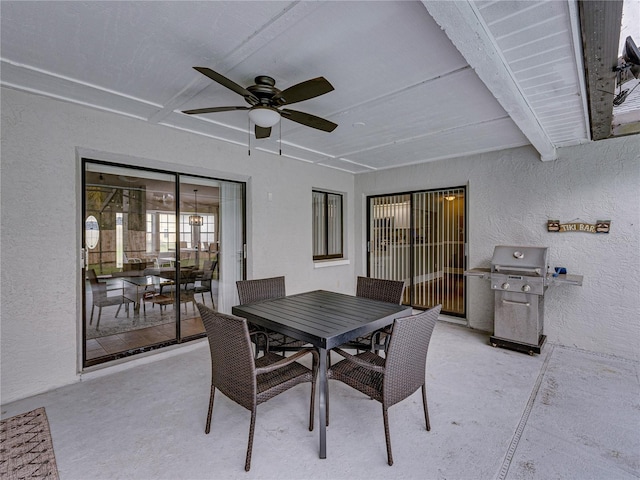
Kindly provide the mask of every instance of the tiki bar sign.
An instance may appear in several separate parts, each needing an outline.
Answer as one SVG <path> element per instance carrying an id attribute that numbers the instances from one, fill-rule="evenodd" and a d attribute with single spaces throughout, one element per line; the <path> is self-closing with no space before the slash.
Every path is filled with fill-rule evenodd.
<path id="1" fill-rule="evenodd" d="M 562 223 L 558 220 L 548 220 L 547 226 L 548 232 L 560 232 L 558 233 L 568 232 L 603 233 L 609 233 L 611 220 L 598 220 L 593 224 L 577 221 L 566 223 Z"/>

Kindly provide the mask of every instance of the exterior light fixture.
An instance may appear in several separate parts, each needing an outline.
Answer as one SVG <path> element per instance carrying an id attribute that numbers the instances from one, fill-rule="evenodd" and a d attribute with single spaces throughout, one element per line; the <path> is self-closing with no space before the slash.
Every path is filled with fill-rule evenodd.
<path id="1" fill-rule="evenodd" d="M 203 224 L 203 217 L 197 214 L 197 189 L 194 189 L 195 201 L 195 214 L 189 216 L 189 225 L 194 226 L 202 226 Z"/>
<path id="2" fill-rule="evenodd" d="M 260 127 L 265 128 L 269 128 L 277 124 L 280 120 L 280 114 L 275 108 L 264 106 L 255 106 L 249 110 L 249 116 L 252 122 Z"/>

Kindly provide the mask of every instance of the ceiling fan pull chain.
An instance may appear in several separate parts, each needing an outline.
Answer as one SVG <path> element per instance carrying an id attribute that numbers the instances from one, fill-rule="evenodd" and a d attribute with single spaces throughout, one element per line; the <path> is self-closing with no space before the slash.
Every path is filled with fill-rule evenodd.
<path id="1" fill-rule="evenodd" d="M 248 119 L 248 130 L 247 128 L 248 136 L 248 156 L 250 156 L 250 150 L 251 132 L 251 122 L 249 117 Z"/>
<path id="2" fill-rule="evenodd" d="M 282 122 L 279 122 L 279 153 L 280 157 L 282 155 L 281 140 L 281 128 Z"/>

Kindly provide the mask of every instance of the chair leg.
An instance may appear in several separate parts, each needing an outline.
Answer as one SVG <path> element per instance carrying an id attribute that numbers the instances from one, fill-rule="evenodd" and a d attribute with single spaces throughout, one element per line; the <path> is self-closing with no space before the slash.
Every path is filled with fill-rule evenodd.
<path id="1" fill-rule="evenodd" d="M 212 416 L 212 412 L 213 408 L 215 392 L 215 386 L 212 385 L 211 388 L 210 399 L 207 417 L 206 425 L 205 429 L 205 433 L 208 434 L 210 433 L 210 429 Z"/>
<path id="2" fill-rule="evenodd" d="M 422 384 L 422 388 L 423 406 L 424 410 L 426 426 L 426 430 L 430 432 L 430 424 L 427 405 L 426 390 L 426 384 Z"/>
<path id="3" fill-rule="evenodd" d="M 215 309 L 215 305 L 212 292 L 210 289 L 210 293 L 212 304 L 212 309 L 216 310 Z M 204 304 L 204 299 L 203 302 Z"/>
<path id="4" fill-rule="evenodd" d="M 97 319 L 96 330 L 100 329 L 99 328 L 100 321 L 101 317 L 101 313 L 102 307 L 99 306 L 98 318 Z"/>
<path id="5" fill-rule="evenodd" d="M 115 318 L 117 318 L 122 306 L 122 304 L 118 305 L 118 308 L 115 315 Z"/>
<path id="6" fill-rule="evenodd" d="M 383 416 L 385 433 L 387 450 L 388 460 L 388 465 L 391 466 L 393 465 L 393 460 L 391 446 L 389 429 L 388 414 L 387 408 L 383 404 Z"/>
<path id="7" fill-rule="evenodd" d="M 90 317 L 90 320 L 89 325 L 91 325 L 92 324 L 93 316 L 95 305 L 92 305 Z"/>
<path id="8" fill-rule="evenodd" d="M 254 405 L 252 409 L 249 436 L 247 451 L 245 466 L 245 471 L 250 471 L 250 465 L 252 452 L 252 448 L 255 428 L 256 406 Z"/>
<path id="9" fill-rule="evenodd" d="M 318 371 L 318 367 L 316 364 L 315 359 L 313 367 L 312 379 L 310 407 L 309 431 L 313 431 L 314 425 L 315 396 L 317 375 Z"/>

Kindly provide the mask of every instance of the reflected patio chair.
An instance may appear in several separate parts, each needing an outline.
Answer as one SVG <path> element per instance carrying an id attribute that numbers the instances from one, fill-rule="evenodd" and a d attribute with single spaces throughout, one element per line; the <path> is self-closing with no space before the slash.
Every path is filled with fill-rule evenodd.
<path id="1" fill-rule="evenodd" d="M 115 315 L 116 319 L 123 304 L 124 304 L 127 315 L 129 319 L 129 304 L 134 303 L 133 300 L 127 298 L 122 295 L 123 294 L 108 296 L 107 284 L 99 282 L 94 269 L 89 269 L 87 272 L 87 277 L 90 283 L 92 295 L 92 305 L 89 325 L 91 325 L 93 320 L 94 308 L 98 306 L 98 316 L 96 326 L 96 330 L 98 330 L 100 324 L 102 308 L 108 306 L 119 306 Z"/>
<path id="2" fill-rule="evenodd" d="M 180 304 L 185 304 L 185 314 L 188 313 L 188 303 L 191 303 L 195 313 L 196 309 L 195 291 L 196 277 L 197 273 L 195 269 L 188 267 L 180 268 L 180 278 L 179 295 Z M 175 274 L 169 276 L 169 278 L 175 279 Z M 173 287 L 175 295 L 177 293 L 175 290 L 175 283 Z"/>
<path id="3" fill-rule="evenodd" d="M 357 277 L 356 296 L 397 304 L 402 302 L 405 284 L 403 281 L 364 277 Z M 367 335 L 359 337 L 341 346 L 341 348 L 347 348 L 359 350 L 373 350 L 384 349 L 384 344 L 379 343 L 386 338 L 386 329 L 382 329 Z"/>
<path id="4" fill-rule="evenodd" d="M 286 296 L 285 289 L 285 276 L 273 277 L 260 279 L 236 281 L 240 304 L 247 304 L 269 299 L 280 298 Z M 257 327 L 252 325 L 252 330 L 260 330 L 264 331 L 268 334 L 269 342 L 269 349 L 277 351 L 297 351 L 305 345 L 305 342 L 296 339 L 277 332 Z"/>
<path id="5" fill-rule="evenodd" d="M 345 358 L 329 368 L 328 378 L 340 381 L 352 387 L 382 404 L 384 428 L 387 448 L 388 464 L 393 465 L 388 416 L 388 408 L 404 400 L 421 387 L 426 430 L 430 431 L 430 426 L 426 395 L 426 358 L 431 337 L 441 309 L 441 304 L 414 316 L 398 318 L 394 321 L 386 354 L 384 358 L 369 350 L 354 356 L 338 348 L 334 350 Z"/>
<path id="6" fill-rule="evenodd" d="M 215 304 L 213 296 L 212 287 L 212 281 L 213 269 L 205 269 L 203 274 L 198 283 L 194 286 L 193 293 L 196 294 L 200 293 L 202 297 L 202 303 L 205 304 L 204 294 L 208 292 L 210 294 L 212 305 L 212 307 L 215 311 Z"/>
<path id="7" fill-rule="evenodd" d="M 213 273 L 217 267 L 218 261 L 216 260 L 204 260 L 202 270 L 200 274 L 195 279 L 200 280 L 204 274 L 205 273 L 209 270 Z"/>
<path id="8" fill-rule="evenodd" d="M 218 252 L 218 248 L 216 243 L 210 243 L 208 246 L 207 251 L 209 259 L 210 260 L 211 260 L 211 256 L 214 255 L 217 257 Z"/>
<path id="9" fill-rule="evenodd" d="M 248 445 L 244 469 L 249 472 L 251 459 L 257 406 L 293 387 L 304 382 L 311 382 L 311 389 L 309 423 L 309 430 L 313 431 L 315 389 L 317 375 L 318 355 L 315 349 L 304 349 L 288 357 L 266 351 L 264 355 L 255 360 L 246 319 L 217 312 L 198 302 L 198 308 L 208 337 L 212 366 L 211 390 L 205 430 L 207 435 L 210 431 L 215 391 L 219 390 L 231 400 L 251 411 L 251 416 Z M 313 356 L 312 370 L 296 361 L 309 354 Z M 254 332 L 251 336 L 260 335 L 265 336 L 264 332 Z M 282 415 L 289 415 L 284 410 Z M 225 441 L 221 436 L 218 441 Z"/>

